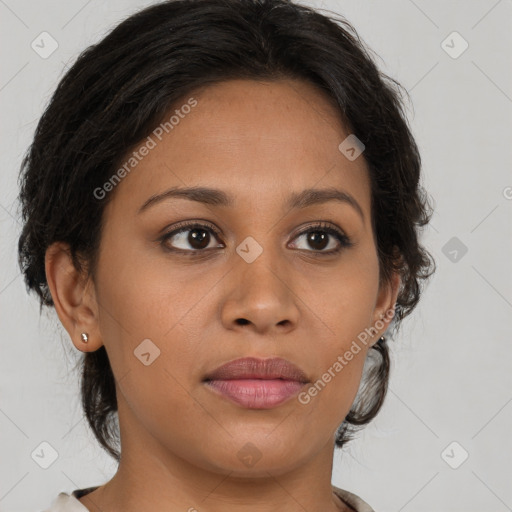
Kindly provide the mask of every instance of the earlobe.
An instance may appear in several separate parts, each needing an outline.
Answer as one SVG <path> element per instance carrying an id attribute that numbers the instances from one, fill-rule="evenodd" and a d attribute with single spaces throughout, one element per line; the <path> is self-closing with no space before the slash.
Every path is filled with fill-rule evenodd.
<path id="1" fill-rule="evenodd" d="M 94 294 L 87 293 L 87 286 L 90 282 L 74 267 L 68 243 L 56 242 L 47 249 L 45 256 L 45 267 L 46 277 L 57 314 L 62 324 L 71 337 L 73 343 L 78 350 L 85 351 L 94 351 L 102 345 L 99 334 L 97 308 Z M 84 345 L 82 333 L 87 333 L 88 342 Z"/>

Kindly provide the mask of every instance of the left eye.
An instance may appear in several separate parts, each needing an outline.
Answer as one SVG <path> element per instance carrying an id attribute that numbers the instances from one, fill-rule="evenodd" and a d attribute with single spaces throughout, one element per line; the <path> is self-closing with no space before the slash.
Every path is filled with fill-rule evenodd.
<path id="1" fill-rule="evenodd" d="M 323 227 L 311 227 L 299 234 L 296 238 L 305 237 L 306 243 L 315 248 L 317 252 L 332 254 L 338 252 L 343 248 L 351 245 L 350 241 L 347 236 L 335 229 L 330 227 Z M 331 238 L 332 244 L 329 249 L 329 238 Z M 337 240 L 338 244 L 332 241 L 333 237 Z"/>

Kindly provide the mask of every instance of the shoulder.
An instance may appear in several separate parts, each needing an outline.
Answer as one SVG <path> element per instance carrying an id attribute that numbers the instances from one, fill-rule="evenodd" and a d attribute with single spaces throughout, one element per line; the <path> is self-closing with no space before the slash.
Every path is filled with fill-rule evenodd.
<path id="1" fill-rule="evenodd" d="M 70 495 L 62 491 L 52 502 L 48 508 L 41 512 L 88 512 L 88 510 L 74 495 Z"/>
<path id="2" fill-rule="evenodd" d="M 347 504 L 353 508 L 357 512 L 375 512 L 373 508 L 366 502 L 361 498 L 355 494 L 343 489 L 337 487 L 333 485 L 332 487 L 334 492 Z"/>
<path id="3" fill-rule="evenodd" d="M 74 492 L 70 495 L 64 492 L 62 492 L 54 499 L 49 508 L 48 508 L 41 512 L 88 512 L 88 510 L 85 506 L 81 504 L 77 498 L 87 493 L 83 491 L 89 491 L 93 487 L 86 490 L 79 490 Z M 355 512 L 375 512 L 373 508 L 361 498 L 355 494 L 335 486 L 332 486 L 335 493 L 347 504 L 353 508 Z"/>

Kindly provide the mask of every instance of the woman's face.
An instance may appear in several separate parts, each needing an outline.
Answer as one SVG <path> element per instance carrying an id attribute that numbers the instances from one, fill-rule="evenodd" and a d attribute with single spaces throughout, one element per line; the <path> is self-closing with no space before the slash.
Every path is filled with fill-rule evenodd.
<path id="1" fill-rule="evenodd" d="M 321 454 L 331 459 L 335 432 L 347 414 L 356 395 L 367 350 L 387 328 L 387 323 L 363 344 L 361 338 L 395 303 L 398 285 L 379 289 L 379 271 L 375 239 L 371 229 L 370 184 L 364 154 L 354 159 L 352 152 L 342 152 L 338 147 L 349 136 L 329 101 L 311 85 L 298 81 L 261 82 L 236 80 L 204 88 L 184 99 L 170 125 L 155 132 L 139 146 L 139 159 L 112 192 L 113 198 L 105 210 L 98 269 L 91 296 L 96 307 L 95 324 L 83 327 L 90 335 L 89 351 L 105 345 L 116 380 L 123 448 L 168 460 L 177 457 L 203 469 L 247 475 L 279 474 L 293 469 Z M 277 406 L 249 408 L 216 392 L 205 382 L 205 376 L 224 363 L 243 357 L 284 358 L 301 368 L 310 382 L 294 395 Z M 165 197 L 144 206 L 149 199 L 166 191 L 194 187 L 212 188 L 232 200 L 227 204 L 213 199 L 206 203 L 202 195 Z M 308 189 L 335 189 L 352 197 L 354 202 L 331 200 L 290 205 L 291 199 Z M 162 239 L 185 222 L 202 225 Z M 337 230 L 352 243 L 349 247 L 324 228 Z M 307 392 L 320 378 L 324 383 L 314 392 Z M 78 338 L 76 347 L 85 350 Z M 350 361 L 344 354 L 352 350 Z M 331 368 L 331 379 L 324 375 Z"/>

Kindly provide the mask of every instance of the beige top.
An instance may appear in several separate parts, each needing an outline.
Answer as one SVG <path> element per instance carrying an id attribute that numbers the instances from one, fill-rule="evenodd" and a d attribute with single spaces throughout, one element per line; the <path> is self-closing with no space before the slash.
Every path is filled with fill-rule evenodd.
<path id="1" fill-rule="evenodd" d="M 88 512 L 88 510 L 78 499 L 95 490 L 98 486 L 92 487 L 74 490 L 70 495 L 64 492 L 62 492 L 54 499 L 49 508 L 46 509 L 42 512 Z M 355 512 L 375 512 L 372 507 L 358 496 L 345 490 L 344 490 L 332 485 L 334 491 L 344 503 L 351 507 Z"/>

